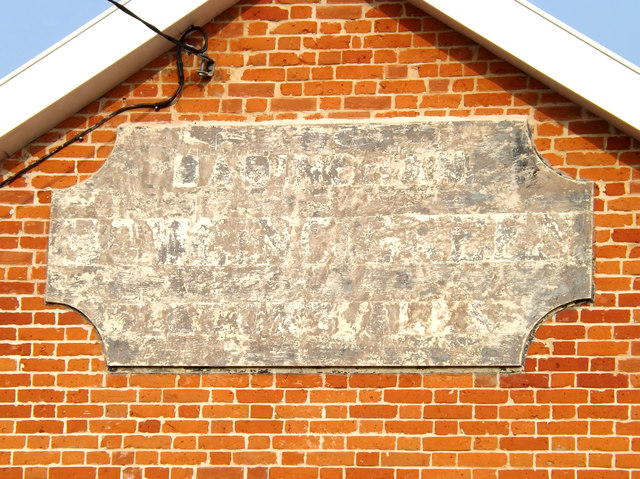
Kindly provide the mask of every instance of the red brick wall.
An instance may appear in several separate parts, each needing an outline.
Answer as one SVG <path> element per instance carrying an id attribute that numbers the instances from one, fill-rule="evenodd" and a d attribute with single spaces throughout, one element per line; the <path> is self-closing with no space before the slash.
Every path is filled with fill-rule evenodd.
<path id="1" fill-rule="evenodd" d="M 190 58 L 188 84 L 178 104 L 158 113 L 134 112 L 115 119 L 0 193 L 0 478 L 148 478 L 152 479 L 259 478 L 450 478 L 640 479 L 640 222 L 640 144 L 404 1 L 269 0 L 241 3 L 209 23 L 210 53 L 219 64 L 213 81 L 200 83 Z M 267 121 L 275 119 L 355 118 L 361 117 L 527 115 L 538 147 L 549 163 L 575 177 L 595 181 L 596 295 L 595 303 L 558 314 L 539 328 L 522 373 L 484 372 L 330 373 L 288 374 L 107 374 L 99 338 L 89 323 L 75 312 L 43 303 L 50 188 L 66 187 L 93 175 L 112 148 L 117 124 L 128 121 L 220 120 Z M 125 103 L 154 100 L 170 95 L 176 87 L 175 54 L 169 52 L 5 162 L 14 170 Z"/>

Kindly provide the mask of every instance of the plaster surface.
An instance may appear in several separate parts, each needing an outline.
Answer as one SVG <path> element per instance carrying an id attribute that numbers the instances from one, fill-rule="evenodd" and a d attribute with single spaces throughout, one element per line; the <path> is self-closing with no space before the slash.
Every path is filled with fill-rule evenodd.
<path id="1" fill-rule="evenodd" d="M 516 366 L 522 363 L 532 329 L 552 311 L 592 297 L 592 185 L 559 175 L 541 160 L 533 146 L 524 120 L 425 120 L 383 122 L 131 125 L 120 129 L 115 149 L 99 172 L 83 184 L 53 192 L 46 301 L 70 305 L 85 314 L 102 336 L 108 366 L 181 367 L 329 367 Z"/>

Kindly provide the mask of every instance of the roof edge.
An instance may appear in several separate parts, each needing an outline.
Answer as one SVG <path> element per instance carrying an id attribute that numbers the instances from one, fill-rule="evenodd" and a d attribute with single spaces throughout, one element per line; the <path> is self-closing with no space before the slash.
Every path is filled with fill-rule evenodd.
<path id="1" fill-rule="evenodd" d="M 640 69 L 523 0 L 492 0 L 490 8 L 483 2 L 475 0 L 409 0 L 414 5 L 454 28 L 570 99 L 583 106 L 633 137 L 640 139 L 640 98 L 630 94 L 640 90 Z M 4 79 L 0 87 L 0 103 L 11 115 L 0 116 L 0 161 L 14 153 L 99 97 L 173 46 L 137 21 L 113 7 Z M 203 25 L 234 4 L 236 0 L 128 0 L 128 8 L 170 35 L 177 36 L 191 25 Z M 126 30 L 127 35 L 112 35 Z M 42 78 L 46 78 L 46 87 L 42 86 Z M 630 92 L 627 97 L 619 92 Z"/>
<path id="2" fill-rule="evenodd" d="M 157 35 L 141 23 L 113 7 L 64 39 L 53 47 L 7 76 L 0 88 L 0 103 L 5 111 L 11 111 L 12 115 L 0 116 L 0 160 L 6 158 L 46 132 L 96 99 L 172 47 L 171 43 Z M 237 1 L 229 0 L 129 0 L 127 7 L 169 35 L 178 36 L 191 25 L 203 25 Z M 123 31 L 129 32 L 126 36 L 112 34 Z M 46 88 L 42 85 L 46 77 Z"/>
<path id="3" fill-rule="evenodd" d="M 585 37 L 553 17 L 546 14 L 524 0 L 492 0 L 490 9 L 486 3 L 475 0 L 408 0 L 413 4 L 449 26 L 462 33 L 573 101 L 583 106 L 633 137 L 640 139 L 640 100 L 636 97 L 623 97 L 620 92 L 640 92 L 640 69 L 592 40 Z M 503 12 L 497 16 L 496 11 Z"/>

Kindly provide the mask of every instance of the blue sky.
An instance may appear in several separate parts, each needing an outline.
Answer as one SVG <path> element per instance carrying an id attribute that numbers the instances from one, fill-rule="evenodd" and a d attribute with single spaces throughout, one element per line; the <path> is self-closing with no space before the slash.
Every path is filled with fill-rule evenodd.
<path id="1" fill-rule="evenodd" d="M 0 0 L 0 41 L 3 46 L 0 50 L 0 79 L 46 49 L 111 6 L 107 0 Z M 640 65 L 640 28 L 636 25 L 640 14 L 640 0 L 529 0 L 534 4 L 622 56 L 635 64 Z"/>
<path id="2" fill-rule="evenodd" d="M 8 74 L 98 15 L 112 6 L 107 0 L 0 0 L 0 52 L 0 79 Z"/>
<path id="3" fill-rule="evenodd" d="M 640 0 L 528 0 L 528 1 L 621 56 L 635 64 L 640 66 L 640 29 L 637 22 L 640 17 Z"/>

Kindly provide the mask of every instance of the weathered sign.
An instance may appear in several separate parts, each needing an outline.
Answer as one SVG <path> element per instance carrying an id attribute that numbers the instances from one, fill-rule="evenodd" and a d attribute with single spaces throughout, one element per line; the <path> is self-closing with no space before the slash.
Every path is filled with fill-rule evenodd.
<path id="1" fill-rule="evenodd" d="M 100 171 L 81 185 L 53 192 L 46 300 L 69 305 L 84 313 L 101 334 L 108 366 L 189 367 L 515 366 L 521 364 L 533 329 L 552 311 L 592 296 L 592 185 L 562 176 L 545 164 L 535 152 L 524 120 L 428 120 L 392 122 L 131 125 L 120 129 L 116 147 Z"/>

